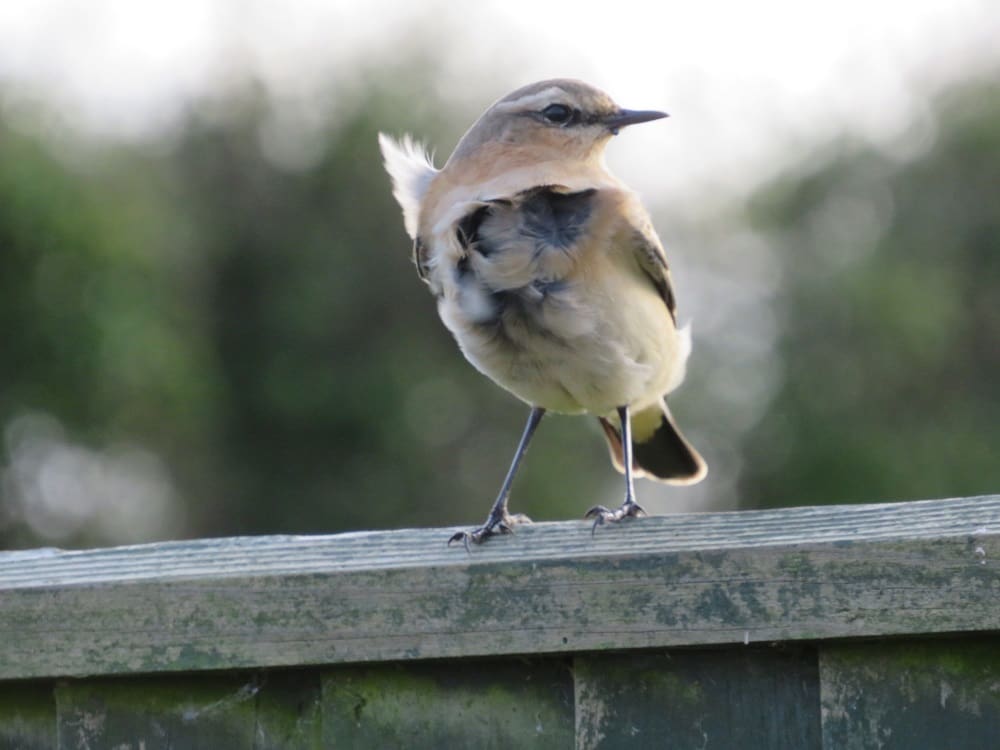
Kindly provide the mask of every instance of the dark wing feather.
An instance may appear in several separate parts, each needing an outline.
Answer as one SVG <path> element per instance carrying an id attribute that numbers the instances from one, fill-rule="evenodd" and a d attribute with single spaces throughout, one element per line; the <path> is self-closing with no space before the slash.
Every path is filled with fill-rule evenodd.
<path id="1" fill-rule="evenodd" d="M 523 233 L 537 241 L 540 250 L 545 247 L 564 249 L 571 247 L 581 236 L 593 212 L 596 189 L 589 189 L 572 193 L 562 192 L 555 186 L 541 186 L 519 194 Z"/>
<path id="2" fill-rule="evenodd" d="M 473 244 L 479 242 L 479 227 L 489 211 L 489 204 L 483 204 L 466 214 L 458 223 L 456 231 L 458 241 L 467 253 L 471 248 Z M 426 283 L 430 284 L 427 248 L 421 237 L 418 236 L 413 243 L 413 260 L 420 278 Z M 437 289 L 432 289 L 437 295 L 441 292 Z"/>
<path id="3" fill-rule="evenodd" d="M 664 251 L 660 242 L 651 225 L 647 221 L 640 225 L 632 227 L 631 242 L 634 255 L 644 273 L 649 277 L 666 305 L 671 317 L 676 325 L 676 301 L 674 296 L 671 278 Z"/>

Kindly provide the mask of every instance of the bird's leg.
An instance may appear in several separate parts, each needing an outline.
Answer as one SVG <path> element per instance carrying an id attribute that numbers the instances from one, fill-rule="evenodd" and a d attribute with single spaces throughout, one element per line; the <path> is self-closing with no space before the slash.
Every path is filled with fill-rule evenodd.
<path id="1" fill-rule="evenodd" d="M 621 435 L 624 470 L 626 482 L 626 492 L 624 501 L 620 508 L 613 511 L 601 505 L 593 506 L 584 516 L 588 518 L 594 518 L 594 524 L 592 528 L 592 534 L 596 532 L 596 528 L 606 522 L 617 522 L 625 518 L 645 515 L 644 509 L 636 503 L 633 476 L 633 450 L 629 409 L 627 405 L 617 409 L 621 424 Z"/>
<path id="2" fill-rule="evenodd" d="M 482 543 L 489 537 L 499 533 L 512 533 L 513 526 L 519 523 L 530 523 L 530 518 L 523 514 L 510 515 L 507 508 L 510 491 L 520 463 L 531 439 L 546 410 L 542 407 L 534 406 L 531 410 L 528 420 L 506 477 L 484 525 L 471 531 L 458 532 L 449 539 L 448 544 L 461 540 L 468 550 L 469 542 Z"/>

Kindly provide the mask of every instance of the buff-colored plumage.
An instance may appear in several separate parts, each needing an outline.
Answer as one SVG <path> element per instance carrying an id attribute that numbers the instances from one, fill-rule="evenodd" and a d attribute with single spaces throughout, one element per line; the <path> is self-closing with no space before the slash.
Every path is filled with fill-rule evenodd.
<path id="1" fill-rule="evenodd" d="M 682 382 L 691 342 L 686 328 L 677 328 L 673 289 L 662 246 L 638 197 L 605 168 L 604 146 L 620 127 L 663 117 L 662 113 L 622 110 L 604 93 L 579 81 L 560 79 L 536 83 L 515 91 L 492 105 L 463 137 L 443 169 L 436 171 L 423 151 L 407 138 L 400 144 L 383 135 L 379 140 L 410 235 L 419 272 L 438 299 L 439 314 L 470 362 L 482 372 L 535 409 L 507 481 L 485 526 L 463 537 L 478 542 L 518 521 L 506 513 L 506 493 L 525 445 L 544 410 L 590 414 L 601 418 L 616 465 L 630 457 L 636 473 L 683 484 L 699 481 L 705 474 L 705 463 L 676 430 L 663 398 Z M 641 510 L 632 499 L 630 471 L 625 504 L 619 511 L 597 510 L 597 521 L 616 520 Z M 671 452 L 660 461 L 655 449 Z"/>

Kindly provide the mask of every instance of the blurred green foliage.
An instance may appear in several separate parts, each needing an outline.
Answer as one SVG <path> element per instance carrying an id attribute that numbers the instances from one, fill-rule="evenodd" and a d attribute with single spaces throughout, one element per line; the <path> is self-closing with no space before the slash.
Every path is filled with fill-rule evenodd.
<path id="1" fill-rule="evenodd" d="M 62 427 L 54 446 L 77 442 L 98 452 L 128 441 L 162 456 L 176 490 L 175 529 L 106 529 L 100 505 L 56 541 L 65 546 L 154 538 L 161 534 L 202 535 L 320 531 L 480 521 L 500 484 L 528 409 L 469 368 L 437 318 L 433 300 L 411 267 L 410 246 L 376 146 L 378 129 L 457 134 L 468 113 L 447 122 L 432 108 L 410 106 L 423 82 L 388 74 L 367 89 L 364 100 L 343 96 L 316 161 L 305 168 L 286 168 L 267 158 L 260 143 L 270 104 L 251 94 L 227 101 L 224 116 L 194 117 L 169 150 L 158 154 L 123 147 L 81 151 L 77 163 L 61 164 L 38 143 L 7 130 L 0 141 L 0 250 L 4 259 L 0 313 L 6 333 L 0 372 L 0 425 L 7 425 L 3 508 L 0 512 L 0 547 L 46 542 L 30 513 L 61 480 L 59 461 L 20 448 L 22 415 L 53 415 Z M 539 519 L 579 514 L 592 499 L 595 478 L 609 473 L 598 432 L 554 417 L 532 453 L 539 458 L 520 480 L 518 508 Z"/>
<path id="2" fill-rule="evenodd" d="M 314 160 L 283 166 L 263 145 L 275 106 L 256 94 L 235 95 L 209 115 L 194 113 L 184 130 L 159 148 L 48 142 L 0 123 L 0 324 L 4 333 L 0 361 L 0 547 L 110 543 L 173 536 L 322 531 L 479 522 L 510 461 L 527 409 L 464 363 L 409 262 L 409 244 L 377 152 L 376 131 L 435 133 L 435 143 L 451 144 L 475 114 L 435 106 L 431 87 L 415 68 L 372 75 L 360 96 L 340 96 Z M 741 443 L 745 463 L 739 503 L 745 506 L 925 497 L 996 491 L 1000 484 L 1000 399 L 996 398 L 1000 355 L 1000 186 L 1000 98 L 994 85 L 980 84 L 940 100 L 937 139 L 926 153 L 903 161 L 842 143 L 825 159 L 764 189 L 751 202 L 750 225 L 782 252 L 781 341 L 785 378 L 767 414 Z M 554 417 L 544 423 L 516 489 L 514 508 L 540 519 L 574 517 L 604 496 L 613 475 L 593 421 Z M 61 507 L 51 497 L 81 482 L 98 494 L 144 490 L 150 497 L 169 498 L 168 516 L 108 524 L 117 506 Z M 46 527 L 45 513 L 71 515 L 74 522 Z M 113 481 L 121 465 L 133 484 Z"/>
<path id="3" fill-rule="evenodd" d="M 740 500 L 750 506 L 883 500 L 980 494 L 1000 491 L 1000 85 L 994 80 L 970 84 L 947 93 L 937 101 L 936 136 L 927 151 L 902 161 L 850 143 L 834 144 L 824 161 L 761 192 L 751 206 L 754 223 L 782 253 L 782 293 L 784 381 L 765 418 L 748 437 Z"/>

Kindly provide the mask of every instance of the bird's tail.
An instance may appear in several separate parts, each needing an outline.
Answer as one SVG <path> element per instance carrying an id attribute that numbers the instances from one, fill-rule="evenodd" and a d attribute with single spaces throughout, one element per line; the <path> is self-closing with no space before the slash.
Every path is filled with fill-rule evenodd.
<path id="1" fill-rule="evenodd" d="M 633 454 L 633 471 L 635 476 L 643 476 L 672 484 L 689 485 L 700 481 L 707 475 L 707 465 L 700 455 L 683 436 L 675 424 L 666 403 L 662 401 L 631 415 Z M 612 462 L 619 472 L 624 472 L 623 455 L 620 425 L 605 418 L 599 418 L 606 437 Z"/>

